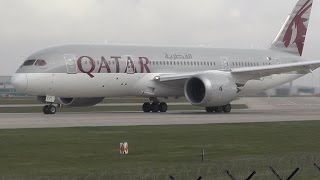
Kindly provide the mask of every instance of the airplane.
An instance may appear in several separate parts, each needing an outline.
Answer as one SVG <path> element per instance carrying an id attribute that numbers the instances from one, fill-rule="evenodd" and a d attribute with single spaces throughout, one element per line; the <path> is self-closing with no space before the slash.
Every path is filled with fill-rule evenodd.
<path id="1" fill-rule="evenodd" d="M 159 46 L 115 45 L 108 44 L 98 45 L 66 45 L 51 47 L 34 53 L 23 62 L 12 78 L 12 84 L 18 90 L 27 94 L 34 95 L 42 102 L 46 104 L 43 108 L 43 114 L 56 114 L 56 108 L 54 104 L 57 100 L 62 104 L 70 107 L 92 106 L 102 102 L 105 97 L 141 97 L 150 99 L 142 105 L 143 112 L 167 112 L 168 108 L 166 102 L 161 102 L 158 98 L 181 97 L 185 96 L 192 105 L 204 107 L 207 113 L 230 113 L 232 109 L 230 102 L 246 94 L 254 93 L 269 89 L 295 80 L 311 72 L 320 66 L 320 60 L 309 61 L 301 57 L 303 52 L 313 0 L 298 0 L 292 12 L 288 17 L 269 49 L 236 49 L 201 47 L 163 47 Z"/>

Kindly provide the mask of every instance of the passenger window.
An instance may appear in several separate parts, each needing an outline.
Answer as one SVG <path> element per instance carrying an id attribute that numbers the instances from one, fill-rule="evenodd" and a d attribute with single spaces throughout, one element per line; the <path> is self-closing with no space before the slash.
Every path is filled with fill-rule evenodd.
<path id="1" fill-rule="evenodd" d="M 31 60 L 26 60 L 23 64 L 22 66 L 32 66 L 35 62 L 37 60 L 33 59 Z"/>
<path id="2" fill-rule="evenodd" d="M 35 62 L 35 66 L 45 66 L 46 65 L 46 61 L 41 59 L 39 59 Z"/>

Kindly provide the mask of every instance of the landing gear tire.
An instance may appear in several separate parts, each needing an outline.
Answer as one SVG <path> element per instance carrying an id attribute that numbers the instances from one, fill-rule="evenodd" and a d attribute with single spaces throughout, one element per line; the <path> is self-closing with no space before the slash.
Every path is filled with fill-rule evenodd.
<path id="1" fill-rule="evenodd" d="M 216 107 L 215 108 L 215 112 L 218 113 L 222 113 L 223 112 L 223 108 L 220 106 Z"/>
<path id="2" fill-rule="evenodd" d="M 142 106 L 144 112 L 146 112 L 146 113 L 151 111 L 151 104 L 147 102 L 143 104 L 143 108 Z"/>
<path id="3" fill-rule="evenodd" d="M 161 102 L 159 105 L 159 111 L 162 112 L 167 112 L 168 108 L 168 106 L 165 102 Z"/>
<path id="4" fill-rule="evenodd" d="M 53 105 L 45 105 L 43 108 L 43 113 L 46 114 L 55 114 L 56 112 L 56 107 Z"/>
<path id="5" fill-rule="evenodd" d="M 53 105 L 49 105 L 49 109 L 48 107 L 49 111 L 49 114 L 55 114 L 56 112 L 56 107 Z"/>
<path id="6" fill-rule="evenodd" d="M 49 105 L 45 105 L 43 108 L 43 113 L 45 114 L 49 114 Z"/>
<path id="7" fill-rule="evenodd" d="M 147 102 L 144 103 L 142 107 L 143 112 L 151 112 L 155 113 L 160 112 L 167 112 L 168 108 L 168 106 L 166 102 L 162 102 L 160 103 L 158 99 L 155 97 L 150 97 L 149 99 L 151 103 Z"/>
<path id="8" fill-rule="evenodd" d="M 206 112 L 209 113 L 213 113 L 215 110 L 215 108 L 213 107 L 206 107 Z"/>
<path id="9" fill-rule="evenodd" d="M 154 113 L 159 112 L 159 103 L 155 103 L 155 102 L 151 104 L 151 111 Z"/>
<path id="10" fill-rule="evenodd" d="M 224 113 L 230 113 L 232 108 L 231 105 L 232 104 L 229 104 L 222 106 L 222 109 Z"/>

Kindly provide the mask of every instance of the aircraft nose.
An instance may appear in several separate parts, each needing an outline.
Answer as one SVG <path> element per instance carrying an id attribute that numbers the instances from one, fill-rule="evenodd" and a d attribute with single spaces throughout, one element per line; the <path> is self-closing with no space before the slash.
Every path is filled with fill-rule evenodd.
<path id="1" fill-rule="evenodd" d="M 11 80 L 11 83 L 17 90 L 22 91 L 26 90 L 27 89 L 28 81 L 27 77 L 25 73 L 17 73 L 15 74 L 14 74 Z"/>

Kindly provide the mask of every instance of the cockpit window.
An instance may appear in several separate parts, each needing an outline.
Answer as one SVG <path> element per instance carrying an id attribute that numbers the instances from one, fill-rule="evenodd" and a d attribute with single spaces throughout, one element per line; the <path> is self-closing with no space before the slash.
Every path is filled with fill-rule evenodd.
<path id="1" fill-rule="evenodd" d="M 22 66 L 32 66 L 35 62 L 37 60 L 33 59 L 31 60 L 26 60 L 23 64 Z"/>
<path id="2" fill-rule="evenodd" d="M 35 66 L 45 66 L 46 65 L 46 61 L 42 59 L 38 59 L 37 61 L 36 59 Z"/>

